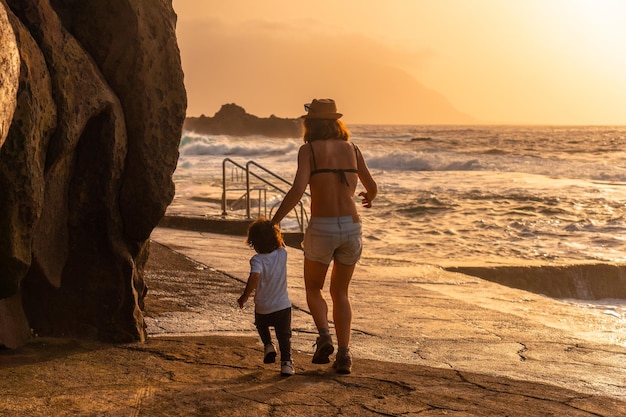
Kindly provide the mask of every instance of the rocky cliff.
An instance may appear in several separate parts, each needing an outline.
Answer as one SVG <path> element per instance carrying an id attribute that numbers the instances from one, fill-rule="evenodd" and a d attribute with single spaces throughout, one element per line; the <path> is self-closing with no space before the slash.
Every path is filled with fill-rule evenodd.
<path id="1" fill-rule="evenodd" d="M 208 117 L 203 115 L 199 117 L 190 117 L 185 120 L 184 129 L 198 133 L 220 135 L 244 136 L 259 135 L 270 137 L 300 137 L 302 133 L 302 124 L 300 119 L 280 118 L 273 115 L 267 118 L 261 118 L 247 113 L 244 108 L 232 103 L 223 105 L 217 113 L 212 117 Z"/>
<path id="2" fill-rule="evenodd" d="M 187 104 L 175 31 L 176 18 L 169 0 L 0 0 L 0 196 L 0 345 L 15 347 L 24 343 L 32 334 L 96 338 L 108 341 L 132 341 L 145 339 L 142 305 L 146 290 L 143 277 L 148 238 L 174 196 L 172 177 L 178 158 L 178 147 Z"/>

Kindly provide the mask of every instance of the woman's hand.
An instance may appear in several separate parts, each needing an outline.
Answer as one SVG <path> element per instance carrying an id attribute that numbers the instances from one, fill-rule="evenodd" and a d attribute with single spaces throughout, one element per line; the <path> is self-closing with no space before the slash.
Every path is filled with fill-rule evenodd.
<path id="1" fill-rule="evenodd" d="M 363 197 L 361 202 L 362 206 L 366 208 L 370 208 L 372 207 L 372 203 L 368 196 L 369 195 L 365 192 L 361 192 L 360 191 L 359 196 Z"/>

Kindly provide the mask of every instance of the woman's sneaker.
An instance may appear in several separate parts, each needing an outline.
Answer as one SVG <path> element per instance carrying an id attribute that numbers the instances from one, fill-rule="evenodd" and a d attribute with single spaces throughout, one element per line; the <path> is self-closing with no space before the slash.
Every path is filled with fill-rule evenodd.
<path id="1" fill-rule="evenodd" d="M 290 359 L 289 361 L 281 361 L 281 375 L 286 376 L 290 376 L 294 375 L 295 371 L 293 363 Z"/>
<path id="2" fill-rule="evenodd" d="M 270 342 L 270 344 L 265 345 L 264 352 L 264 357 L 263 361 L 265 364 L 274 363 L 276 362 L 276 355 L 277 355 L 274 344 Z"/>
<path id="3" fill-rule="evenodd" d="M 350 374 L 352 366 L 352 356 L 349 350 L 345 351 L 346 350 L 340 349 L 337 354 L 333 366 L 337 373 L 342 374 Z"/>
<path id="4" fill-rule="evenodd" d="M 329 356 L 334 352 L 334 348 L 332 343 L 332 339 L 330 335 L 325 335 L 317 337 L 316 342 L 316 350 L 314 354 L 312 359 L 312 363 L 317 364 L 326 364 L 330 362 Z"/>

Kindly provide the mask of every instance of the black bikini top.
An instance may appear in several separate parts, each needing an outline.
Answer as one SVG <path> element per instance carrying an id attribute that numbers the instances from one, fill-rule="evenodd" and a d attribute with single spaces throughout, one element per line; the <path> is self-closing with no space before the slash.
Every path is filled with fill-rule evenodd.
<path id="1" fill-rule="evenodd" d="M 321 173 L 335 173 L 339 175 L 341 181 L 347 186 L 349 186 L 349 183 L 347 179 L 345 174 L 346 172 L 353 173 L 358 173 L 358 170 L 354 168 L 345 169 L 317 168 L 315 156 L 311 142 L 308 142 L 311 152 L 313 163 L 313 169 L 310 174 L 310 176 Z M 358 162 L 358 149 L 356 145 L 352 144 L 354 148 L 355 152 L 355 156 L 357 157 L 357 164 Z"/>

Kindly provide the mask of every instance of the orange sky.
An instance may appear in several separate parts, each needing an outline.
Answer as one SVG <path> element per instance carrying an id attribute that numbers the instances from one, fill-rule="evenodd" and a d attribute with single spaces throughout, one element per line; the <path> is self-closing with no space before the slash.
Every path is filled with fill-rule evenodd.
<path id="1" fill-rule="evenodd" d="M 626 124 L 626 0 L 411 0 L 234 0 L 224 1 L 172 0 L 178 16 L 177 30 L 188 96 L 188 116 L 212 115 L 225 103 L 235 102 L 257 116 L 296 117 L 303 113 L 302 104 L 314 98 L 335 98 L 346 123 L 394 123 L 599 124 Z"/>

